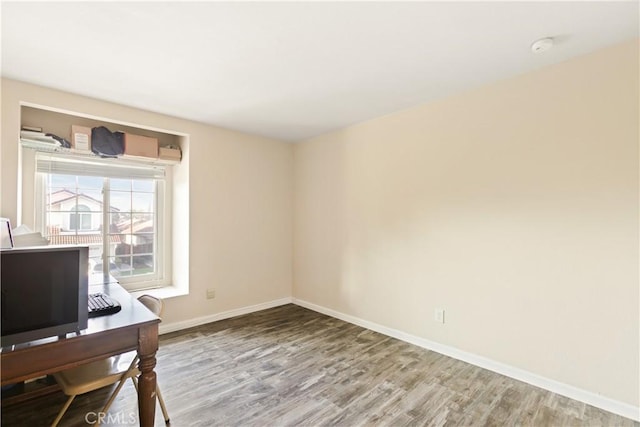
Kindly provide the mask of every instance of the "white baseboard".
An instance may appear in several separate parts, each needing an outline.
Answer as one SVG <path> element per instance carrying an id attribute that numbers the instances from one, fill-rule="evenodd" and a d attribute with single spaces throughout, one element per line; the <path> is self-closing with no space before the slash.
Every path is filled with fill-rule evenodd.
<path id="1" fill-rule="evenodd" d="M 406 342 L 471 364 L 512 378 L 535 386 L 585 403 L 636 421 L 640 421 L 640 408 L 629 404 L 605 397 L 601 395 L 550 379 L 521 369 L 452 347 L 422 338 L 394 329 L 302 300 L 293 297 L 292 303 L 309 309 L 371 330 Z"/>
<path id="2" fill-rule="evenodd" d="M 280 299 L 245 307 L 214 314 L 172 323 L 161 323 L 159 327 L 159 333 L 160 335 L 185 329 L 213 322 L 230 318 L 255 312 L 287 304 L 292 303 L 292 297 L 286 297 L 281 299 Z"/>

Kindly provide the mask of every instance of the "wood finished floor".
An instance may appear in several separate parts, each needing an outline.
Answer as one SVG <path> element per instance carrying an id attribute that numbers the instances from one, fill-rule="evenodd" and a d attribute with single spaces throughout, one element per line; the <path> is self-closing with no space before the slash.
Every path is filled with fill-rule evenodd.
<path id="1" fill-rule="evenodd" d="M 287 305 L 162 336 L 156 370 L 171 418 L 171 425 L 176 427 L 209 426 L 455 426 L 479 425 L 512 426 L 640 426 L 630 420 L 474 366 L 294 305 Z M 2 426 L 48 426 L 66 399 L 62 392 L 3 409 Z M 60 426 L 86 426 L 85 415 L 91 411 L 98 411 L 108 396 L 109 388 L 77 397 Z M 106 425 L 137 425 L 137 403 L 133 386 L 130 382 L 123 389 L 109 412 L 113 422 Z M 156 426 L 164 425 L 159 406 L 156 410 Z"/>

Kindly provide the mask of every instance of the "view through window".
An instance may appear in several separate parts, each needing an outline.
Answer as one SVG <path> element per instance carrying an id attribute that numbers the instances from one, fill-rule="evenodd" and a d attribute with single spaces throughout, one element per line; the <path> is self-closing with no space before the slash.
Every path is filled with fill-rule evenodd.
<path id="1" fill-rule="evenodd" d="M 158 279 L 158 218 L 157 214 L 158 184 L 155 179 L 129 179 L 47 173 L 44 177 L 44 234 L 51 244 L 80 244 L 89 246 L 89 265 L 90 273 L 107 272 L 125 283 Z"/>

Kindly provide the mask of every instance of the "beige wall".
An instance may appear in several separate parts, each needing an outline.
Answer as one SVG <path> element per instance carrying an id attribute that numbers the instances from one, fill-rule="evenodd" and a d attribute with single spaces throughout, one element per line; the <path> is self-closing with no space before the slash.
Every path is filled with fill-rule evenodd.
<path id="1" fill-rule="evenodd" d="M 638 43 L 631 42 L 443 100 L 373 120 L 304 142 L 294 147 L 294 297 L 343 313 L 485 357 L 632 405 L 639 406 L 639 357 L 638 182 Z M 445 325 L 433 321 L 435 307 L 446 309 Z"/>
<path id="2" fill-rule="evenodd" d="M 168 299 L 164 322 L 169 323 L 183 321 L 291 296 L 292 266 L 292 146 L 288 144 L 87 98 L 14 81 L 2 79 L 2 128 L 0 190 L 0 215 L 9 217 L 17 225 L 19 192 L 18 167 L 18 146 L 20 119 L 19 102 L 27 102 L 138 125 L 188 134 L 188 179 L 184 176 L 174 188 L 174 198 L 179 209 L 188 202 L 189 265 L 174 273 L 178 279 L 189 276 L 190 296 Z M 206 288 L 215 288 L 216 299 L 206 300 Z M 173 251 L 181 251 L 185 246 L 177 244 Z M 21 218 L 30 218 L 25 211 Z"/>

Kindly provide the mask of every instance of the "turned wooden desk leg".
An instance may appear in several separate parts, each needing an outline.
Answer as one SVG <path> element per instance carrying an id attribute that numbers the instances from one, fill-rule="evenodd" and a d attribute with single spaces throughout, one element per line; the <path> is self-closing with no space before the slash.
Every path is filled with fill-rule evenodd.
<path id="1" fill-rule="evenodd" d="M 158 324 L 142 327 L 139 331 L 138 352 L 140 358 L 139 363 L 140 376 L 138 378 L 138 402 L 140 425 L 142 427 L 151 427 L 154 425 L 156 401 L 156 375 L 154 368 L 156 364 L 156 360 L 155 356 L 158 348 Z"/>

